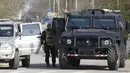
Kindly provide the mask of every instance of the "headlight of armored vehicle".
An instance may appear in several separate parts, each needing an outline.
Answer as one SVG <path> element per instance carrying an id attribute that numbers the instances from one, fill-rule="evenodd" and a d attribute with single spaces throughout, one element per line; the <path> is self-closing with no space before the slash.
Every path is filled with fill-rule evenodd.
<path id="1" fill-rule="evenodd" d="M 1 45 L 1 49 L 8 50 L 12 50 L 12 46 L 10 44 L 6 43 L 2 44 Z"/>
<path id="2" fill-rule="evenodd" d="M 72 43 L 71 39 L 67 39 L 67 44 L 71 44 Z"/>
<path id="3" fill-rule="evenodd" d="M 67 45 L 71 45 L 73 42 L 73 38 L 68 38 L 64 37 L 66 38 L 61 38 L 60 42 L 63 44 Z"/>
<path id="4" fill-rule="evenodd" d="M 102 46 L 106 46 L 111 45 L 111 40 L 102 40 L 101 43 Z"/>

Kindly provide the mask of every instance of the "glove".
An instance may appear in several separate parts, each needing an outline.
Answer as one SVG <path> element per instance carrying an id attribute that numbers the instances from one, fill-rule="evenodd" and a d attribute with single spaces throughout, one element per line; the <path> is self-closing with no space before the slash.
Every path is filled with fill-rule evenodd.
<path id="1" fill-rule="evenodd" d="M 45 45 L 45 41 L 43 41 L 44 46 Z"/>

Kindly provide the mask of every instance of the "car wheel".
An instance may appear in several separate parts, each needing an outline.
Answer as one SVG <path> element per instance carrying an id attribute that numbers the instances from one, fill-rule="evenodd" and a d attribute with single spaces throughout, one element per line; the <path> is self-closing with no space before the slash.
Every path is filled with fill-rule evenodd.
<path id="1" fill-rule="evenodd" d="M 29 67 L 30 65 L 30 55 L 28 55 L 24 57 L 26 58 L 24 59 L 22 59 L 22 66 L 25 67 Z"/>
<path id="2" fill-rule="evenodd" d="M 9 68 L 12 69 L 18 69 L 20 60 L 19 53 L 17 50 L 15 53 L 14 59 L 10 60 L 9 63 Z"/>

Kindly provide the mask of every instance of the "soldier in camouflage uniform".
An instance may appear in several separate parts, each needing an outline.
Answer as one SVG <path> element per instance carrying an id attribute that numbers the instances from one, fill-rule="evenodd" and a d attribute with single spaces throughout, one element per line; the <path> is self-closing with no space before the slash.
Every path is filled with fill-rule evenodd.
<path id="1" fill-rule="evenodd" d="M 55 66 L 56 60 L 56 51 L 55 47 L 53 43 L 53 39 L 52 41 L 53 35 L 52 26 L 53 25 L 49 24 L 47 25 L 47 29 L 43 31 L 41 37 L 41 42 L 42 40 L 41 44 L 44 44 L 44 49 L 46 56 L 45 57 L 45 61 L 48 67 L 50 66 L 49 60 L 50 54 L 51 52 L 52 60 L 52 64 L 53 62 L 52 66 L 55 67 L 56 65 Z"/>

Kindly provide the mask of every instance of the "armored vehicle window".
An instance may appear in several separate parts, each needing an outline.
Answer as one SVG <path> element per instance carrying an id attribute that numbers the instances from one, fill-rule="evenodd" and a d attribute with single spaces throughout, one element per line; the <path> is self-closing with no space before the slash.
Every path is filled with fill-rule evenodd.
<path id="1" fill-rule="evenodd" d="M 115 19 L 113 18 L 94 18 L 94 22 L 93 27 L 95 28 L 108 29 L 115 29 L 116 27 Z"/>
<path id="2" fill-rule="evenodd" d="M 13 25 L 7 25 L 3 24 L 5 25 L 0 25 L 0 37 L 8 37 L 13 36 L 14 32 Z"/>
<path id="3" fill-rule="evenodd" d="M 59 31 L 64 31 L 65 25 L 65 20 L 63 19 L 53 19 L 53 26 L 52 24 L 53 29 L 55 29 Z"/>
<path id="4" fill-rule="evenodd" d="M 23 36 L 35 35 L 39 35 L 40 33 L 40 29 L 39 24 L 25 24 L 27 25 L 23 25 L 22 30 L 23 28 L 22 34 L 23 32 Z"/>
<path id="5" fill-rule="evenodd" d="M 74 28 L 75 29 L 79 29 L 86 28 L 90 27 L 90 19 L 89 18 L 85 18 L 85 17 L 80 18 L 76 17 L 78 18 L 69 18 L 67 25 L 67 28 L 68 30 Z"/>

